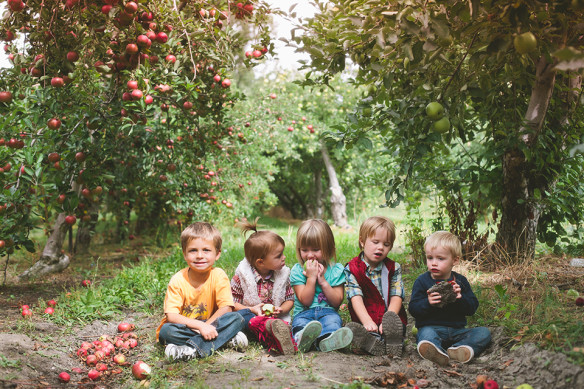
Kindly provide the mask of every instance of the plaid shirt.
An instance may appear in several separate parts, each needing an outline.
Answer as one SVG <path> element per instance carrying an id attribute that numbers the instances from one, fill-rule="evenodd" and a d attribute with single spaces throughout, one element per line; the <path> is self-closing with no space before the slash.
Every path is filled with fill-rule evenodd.
<path id="1" fill-rule="evenodd" d="M 400 266 L 396 261 L 394 274 L 391 280 L 389 296 L 400 296 L 404 301 L 405 297 L 405 293 L 401 273 L 401 268 Z M 363 296 L 362 290 L 355 277 L 349 270 L 349 264 L 344 269 L 346 277 L 346 283 L 345 285 L 347 300 L 349 300 L 356 295 Z M 385 265 L 382 261 L 376 268 L 372 269 L 368 263 L 363 259 L 363 255 L 361 253 L 360 258 L 367 265 L 366 275 L 372 282 L 383 297 L 382 286 L 382 269 Z"/>
<path id="2" fill-rule="evenodd" d="M 265 279 L 252 267 L 252 271 L 254 275 L 257 286 L 258 295 L 263 304 L 273 304 L 272 293 L 274 282 L 272 278 L 273 272 Z M 231 290 L 234 302 L 241 304 L 243 303 L 244 292 L 242 288 L 240 279 L 238 275 L 234 275 L 231 282 Z M 286 288 L 285 297 L 284 301 L 294 301 L 294 292 L 288 281 Z"/>

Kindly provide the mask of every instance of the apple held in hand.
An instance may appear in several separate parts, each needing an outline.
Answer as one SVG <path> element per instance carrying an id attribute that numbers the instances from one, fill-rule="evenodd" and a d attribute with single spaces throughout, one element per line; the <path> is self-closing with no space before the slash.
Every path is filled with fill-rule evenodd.
<path id="1" fill-rule="evenodd" d="M 270 304 L 263 304 L 261 308 L 262 314 L 266 316 L 272 316 L 274 313 L 275 308 L 274 305 Z"/>

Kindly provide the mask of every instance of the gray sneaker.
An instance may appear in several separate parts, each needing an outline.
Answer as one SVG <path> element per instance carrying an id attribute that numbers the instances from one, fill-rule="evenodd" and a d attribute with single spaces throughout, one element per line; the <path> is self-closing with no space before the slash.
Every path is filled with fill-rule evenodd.
<path id="1" fill-rule="evenodd" d="M 383 316 L 382 321 L 383 336 L 385 341 L 385 353 L 391 355 L 401 357 L 403 352 L 403 324 L 397 313 L 388 310 Z"/>
<path id="2" fill-rule="evenodd" d="M 245 350 L 248 346 L 248 341 L 247 337 L 243 332 L 239 331 L 229 342 L 229 346 L 236 350 L 241 351 Z"/>
<path id="3" fill-rule="evenodd" d="M 364 352 L 376 356 L 380 356 L 385 354 L 385 343 L 365 329 L 365 328 L 362 324 L 355 322 L 350 322 L 345 327 L 350 329 L 353 333 L 353 337 L 351 345 L 351 348 L 354 353 Z"/>
<path id="4" fill-rule="evenodd" d="M 196 349 L 187 345 L 182 345 L 168 344 L 165 349 L 165 353 L 166 357 L 172 360 L 188 360 L 197 358 L 197 354 Z"/>
<path id="5" fill-rule="evenodd" d="M 336 330 L 327 337 L 319 342 L 319 347 L 321 351 L 326 352 L 343 349 L 351 344 L 353 338 L 353 334 L 351 330 L 347 327 L 343 327 Z"/>
<path id="6" fill-rule="evenodd" d="M 300 352 L 304 353 L 308 352 L 311 348 L 313 344 L 320 334 L 322 330 L 322 326 L 320 322 L 316 321 L 311 321 L 299 332 L 295 336 L 298 349 Z"/>

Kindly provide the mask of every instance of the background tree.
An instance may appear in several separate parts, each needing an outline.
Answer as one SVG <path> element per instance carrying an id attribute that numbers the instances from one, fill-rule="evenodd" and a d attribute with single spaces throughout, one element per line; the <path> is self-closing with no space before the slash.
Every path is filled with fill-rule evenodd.
<path id="1" fill-rule="evenodd" d="M 0 71 L 0 145 L 2 224 L 0 228 L 0 255 L 5 256 L 20 248 L 35 249 L 30 237 L 31 230 L 42 223 L 49 238 L 38 263 L 20 276 L 26 278 L 65 267 L 69 260 L 62 249 L 66 231 L 78 225 L 78 248 L 86 247 L 98 215 L 116 221 L 118 237 L 133 239 L 135 231 L 179 225 L 194 218 L 202 219 L 232 207 L 227 198 L 232 188 L 222 186 L 220 161 L 230 156 L 222 141 L 228 134 L 221 121 L 225 111 L 239 96 L 231 92 L 229 74 L 237 63 L 254 66 L 269 52 L 268 9 L 263 2 L 200 1 L 195 3 L 118 1 L 88 2 L 77 0 L 50 2 L 31 0 L 26 3 L 9 1 L 10 11 L 0 25 L 0 37 L 7 41 L 6 49 L 14 66 Z M 16 34 L 23 34 L 25 43 L 21 48 L 13 44 Z M 244 55 L 251 45 L 254 55 Z M 201 196 L 217 188 L 217 194 Z M 247 39 L 242 39 L 240 33 L 245 28 Z M 136 215 L 137 225 L 132 222 L 130 215 Z"/>
<path id="2" fill-rule="evenodd" d="M 432 183 L 447 200 L 461 196 L 471 202 L 480 214 L 492 208 L 500 216 L 496 240 L 504 249 L 521 257 L 533 257 L 537 237 L 552 245 L 563 232 L 562 224 L 566 221 L 579 225 L 582 219 L 581 192 L 581 156 L 570 154 L 572 146 L 579 143 L 582 135 L 581 70 L 584 65 L 582 23 L 583 3 L 579 1 L 547 1 L 525 0 L 513 3 L 470 1 L 344 1 L 335 0 L 319 4 L 322 11 L 302 26 L 307 33 L 294 39 L 311 55 L 312 78 L 327 83 L 334 74 L 344 69 L 347 54 L 360 68 L 355 83 L 370 86 L 370 96 L 363 101 L 353 129 L 340 131 L 338 137 L 349 144 L 377 132 L 382 135 L 400 163 L 400 173 L 389 180 L 386 196 L 389 205 L 394 205 L 404 198 L 404 190 Z M 425 112 L 430 102 L 437 103 Z"/>

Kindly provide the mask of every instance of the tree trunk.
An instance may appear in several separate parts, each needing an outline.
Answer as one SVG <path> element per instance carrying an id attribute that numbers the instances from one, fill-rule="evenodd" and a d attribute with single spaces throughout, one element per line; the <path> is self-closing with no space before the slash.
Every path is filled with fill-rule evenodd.
<path id="1" fill-rule="evenodd" d="M 502 211 L 501 220 L 496 240 L 510 255 L 518 260 L 524 258 L 534 258 L 537 235 L 537 228 L 542 209 L 541 200 L 534 195 L 535 191 L 539 191 L 542 196 L 554 179 L 553 177 L 543 177 L 531 163 L 527 161 L 525 155 L 520 148 L 516 147 L 505 151 L 502 162 L 503 174 L 503 191 L 501 205 Z M 545 118 L 555 82 L 555 72 L 552 65 L 542 56 L 536 67 L 536 76 L 525 118 L 525 125 L 519 130 L 519 141 L 523 143 L 525 147 L 534 149 Z"/>
<path id="2" fill-rule="evenodd" d="M 348 226 L 346 211 L 346 199 L 342 189 L 339 183 L 335 169 L 331 161 L 325 144 L 321 140 L 321 151 L 323 159 L 329 178 L 329 185 L 331 192 L 331 210 L 333 219 L 336 226 L 343 228 Z"/>
<path id="3" fill-rule="evenodd" d="M 62 252 L 63 243 L 70 226 L 65 221 L 66 213 L 60 213 L 57 217 L 54 225 L 53 230 L 46 243 L 41 256 L 37 262 L 31 267 L 25 271 L 19 276 L 19 280 L 22 281 L 43 275 L 63 271 L 70 263 L 70 258 Z"/>
<path id="4" fill-rule="evenodd" d="M 324 214 L 323 204 L 322 175 L 322 169 L 318 168 L 314 173 L 315 193 L 315 201 L 316 207 L 315 214 L 315 218 L 322 219 Z"/>
<path id="5" fill-rule="evenodd" d="M 74 254 L 83 254 L 88 253 L 91 241 L 91 237 L 94 233 L 98 218 L 98 213 L 99 207 L 97 203 L 93 202 L 89 208 L 88 212 L 91 217 L 91 221 L 82 221 L 79 225 L 77 231 L 75 243 L 73 251 Z"/>

